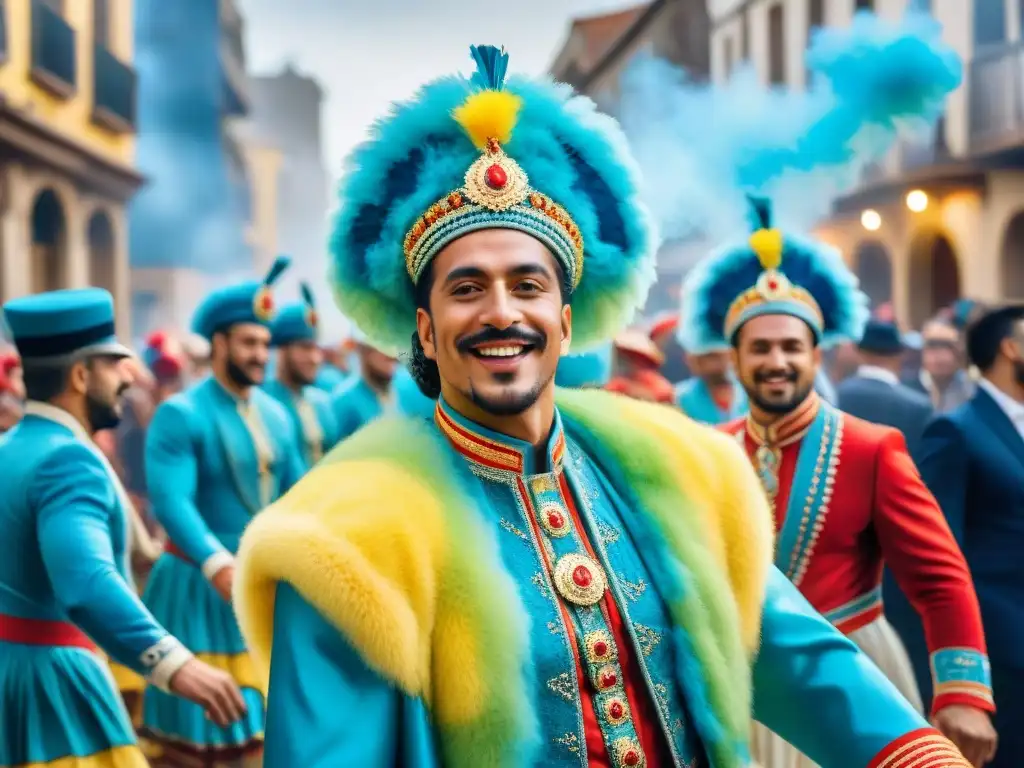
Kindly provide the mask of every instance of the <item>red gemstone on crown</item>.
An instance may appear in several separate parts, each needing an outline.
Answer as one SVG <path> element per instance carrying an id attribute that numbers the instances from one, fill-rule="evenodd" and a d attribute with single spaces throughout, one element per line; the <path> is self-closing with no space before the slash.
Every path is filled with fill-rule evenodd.
<path id="1" fill-rule="evenodd" d="M 634 750 L 628 750 L 623 757 L 623 764 L 627 766 L 634 767 L 640 764 L 640 754 Z"/>
<path id="2" fill-rule="evenodd" d="M 609 708 L 609 713 L 613 719 L 620 719 L 624 713 L 624 709 L 621 703 L 616 701 L 611 704 Z"/>
<path id="3" fill-rule="evenodd" d="M 602 674 L 599 682 L 602 689 L 607 689 L 613 687 L 617 682 L 617 676 L 613 671 L 609 671 Z"/>
<path id="4" fill-rule="evenodd" d="M 773 280 L 769 280 L 767 284 L 769 289 L 773 291 L 777 290 L 779 286 L 778 285 L 777 281 Z"/>
<path id="5" fill-rule="evenodd" d="M 548 513 L 547 521 L 549 525 L 552 529 L 559 530 L 566 524 L 563 515 L 557 511 L 552 511 Z"/>
<path id="6" fill-rule="evenodd" d="M 605 657 L 608 652 L 608 644 L 604 641 L 599 640 L 593 644 L 593 650 L 594 654 L 598 657 Z"/>
<path id="7" fill-rule="evenodd" d="M 579 565 L 573 570 L 572 579 L 576 585 L 582 588 L 588 587 L 593 581 L 593 575 L 587 566 Z"/>
<path id="8" fill-rule="evenodd" d="M 502 189 L 507 183 L 508 179 L 506 171 L 499 164 L 494 164 L 489 167 L 486 172 L 486 180 L 489 186 L 495 189 Z"/>

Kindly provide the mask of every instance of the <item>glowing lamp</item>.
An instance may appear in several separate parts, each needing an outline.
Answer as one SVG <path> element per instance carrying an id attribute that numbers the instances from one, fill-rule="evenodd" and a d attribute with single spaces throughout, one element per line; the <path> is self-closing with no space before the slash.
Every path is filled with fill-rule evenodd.
<path id="1" fill-rule="evenodd" d="M 876 231 L 881 227 L 882 221 L 880 214 L 876 210 L 870 209 L 865 209 L 861 215 L 861 223 L 865 230 L 872 231 Z"/>
<path id="2" fill-rule="evenodd" d="M 918 213 L 925 211 L 928 205 L 929 201 L 928 195 L 921 189 L 916 189 L 909 192 L 906 196 L 906 204 L 908 209 L 913 212 Z"/>

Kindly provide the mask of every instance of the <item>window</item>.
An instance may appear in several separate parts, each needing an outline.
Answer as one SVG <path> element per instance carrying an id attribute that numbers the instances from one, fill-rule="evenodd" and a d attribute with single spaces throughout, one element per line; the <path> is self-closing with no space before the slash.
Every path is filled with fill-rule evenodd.
<path id="1" fill-rule="evenodd" d="M 785 63 L 785 28 L 784 7 L 779 2 L 770 7 L 768 16 L 769 36 L 769 83 L 775 85 L 784 84 L 786 80 Z"/>
<path id="2" fill-rule="evenodd" d="M 94 43 L 110 49 L 111 37 L 109 5 L 110 0 L 93 0 Z"/>
<path id="3" fill-rule="evenodd" d="M 824 16 L 824 0 L 809 0 L 808 15 L 808 39 L 816 28 L 820 28 L 825 25 Z"/>
<path id="4" fill-rule="evenodd" d="M 976 46 L 999 44 L 1006 42 L 1006 13 L 1005 0 L 976 0 L 973 4 L 974 42 Z"/>
<path id="5" fill-rule="evenodd" d="M 874 0 L 855 0 L 854 9 L 855 7 L 855 12 L 858 11 L 864 10 L 873 12 L 875 10 L 874 5 Z M 983 2 L 985 0 L 980 0 Z"/>

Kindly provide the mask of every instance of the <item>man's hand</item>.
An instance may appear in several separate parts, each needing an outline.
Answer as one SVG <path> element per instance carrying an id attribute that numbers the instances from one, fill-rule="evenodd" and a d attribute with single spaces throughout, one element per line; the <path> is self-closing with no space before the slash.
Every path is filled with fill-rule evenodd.
<path id="1" fill-rule="evenodd" d="M 976 768 L 982 768 L 994 758 L 997 745 L 997 735 L 988 713 L 976 708 L 964 705 L 950 705 L 938 711 L 934 717 L 934 725 L 939 730 L 958 747 L 965 758 Z"/>
<path id="2" fill-rule="evenodd" d="M 172 676 L 169 685 L 171 692 L 203 707 L 208 717 L 221 727 L 225 727 L 242 718 L 247 713 L 247 708 L 239 688 L 231 676 L 196 659 L 192 658 Z"/>
<path id="3" fill-rule="evenodd" d="M 212 578 L 211 583 L 220 596 L 227 602 L 231 603 L 234 571 L 234 565 L 229 565 L 220 569 Z"/>

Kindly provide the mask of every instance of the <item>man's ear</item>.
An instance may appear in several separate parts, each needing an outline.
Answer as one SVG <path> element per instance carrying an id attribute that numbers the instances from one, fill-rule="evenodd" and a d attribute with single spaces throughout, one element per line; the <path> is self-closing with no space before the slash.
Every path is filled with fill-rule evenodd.
<path id="1" fill-rule="evenodd" d="M 68 371 L 68 380 L 67 385 L 70 390 L 77 394 L 84 395 L 88 390 L 88 369 L 87 365 L 84 361 L 80 361 L 73 364 Z"/>
<path id="2" fill-rule="evenodd" d="M 426 358 L 436 361 L 436 348 L 433 325 L 429 313 L 424 309 L 418 307 L 416 316 L 417 332 Z"/>
<path id="3" fill-rule="evenodd" d="M 566 304 L 562 307 L 561 316 L 561 330 L 560 355 L 564 356 L 568 354 L 571 347 L 572 331 L 572 313 L 570 304 Z"/>

